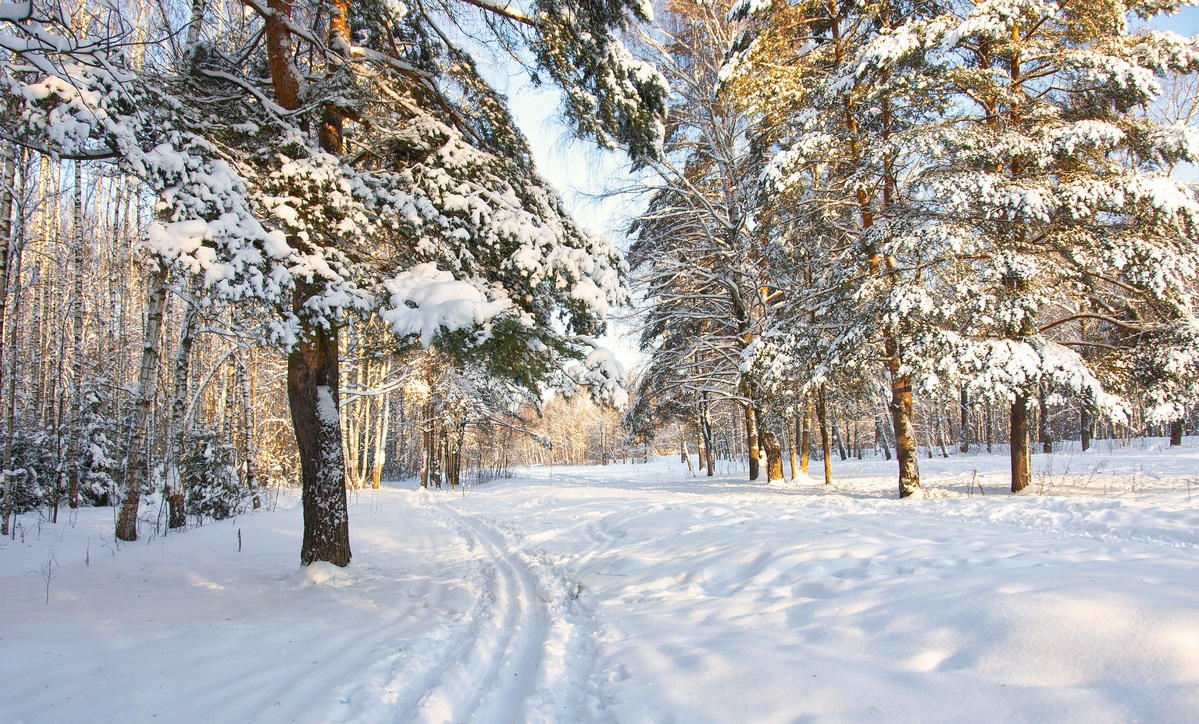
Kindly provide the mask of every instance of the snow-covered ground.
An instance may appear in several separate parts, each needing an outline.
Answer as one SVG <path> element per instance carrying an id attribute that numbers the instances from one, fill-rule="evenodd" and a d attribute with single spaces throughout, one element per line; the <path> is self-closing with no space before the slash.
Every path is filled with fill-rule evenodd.
<path id="1" fill-rule="evenodd" d="M 56 526 L 23 515 L 16 539 L 0 543 L 0 720 L 11 722 L 605 722 L 964 721 L 1193 722 L 1199 719 L 1199 447 L 1190 439 L 1182 450 L 1162 449 L 1161 441 L 1135 441 L 1132 448 L 1037 456 L 1033 495 L 1006 494 L 1006 454 L 920 460 L 927 493 L 919 500 L 893 500 L 894 466 L 884 461 L 835 463 L 836 484 L 748 484 L 732 469 L 713 479 L 693 478 L 676 458 L 637 465 L 538 470 L 455 493 L 392 488 L 360 494 L 351 501 L 352 566 L 298 568 L 301 518 L 295 499 L 283 496 L 277 509 L 118 547 L 112 539 L 112 510 L 85 510 Z"/>

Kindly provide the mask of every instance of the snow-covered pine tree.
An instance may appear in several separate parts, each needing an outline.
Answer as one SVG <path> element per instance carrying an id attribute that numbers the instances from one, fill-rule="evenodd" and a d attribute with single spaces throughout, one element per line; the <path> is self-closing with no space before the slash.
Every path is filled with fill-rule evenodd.
<path id="1" fill-rule="evenodd" d="M 571 357 L 586 357 L 576 373 L 610 393 L 624 381 L 608 355 L 588 351 L 608 306 L 624 298 L 619 254 L 572 223 L 555 194 L 535 172 L 526 145 L 497 95 L 476 71 L 468 38 L 484 27 L 524 44 L 536 69 L 567 90 L 567 113 L 580 132 L 646 160 L 660 153 L 665 85 L 654 69 L 627 54 L 616 35 L 650 11 L 637 2 L 531 3 L 526 9 L 480 0 L 432 6 L 375 2 L 302 5 L 275 0 L 263 5 L 251 2 L 268 42 L 259 47 L 256 33 L 198 42 L 176 57 L 160 52 L 135 69 L 122 51 L 120 8 L 111 5 L 104 35 L 76 36 L 56 5 L 0 4 L 0 70 L 6 95 L 20 107 L 20 137 L 59 156 L 112 160 L 159 195 L 158 215 L 145 244 L 158 260 L 201 276 L 210 300 L 275 309 L 267 336 L 291 350 L 289 393 L 303 464 L 306 533 L 300 560 L 348 563 L 349 553 L 337 400 L 337 329 L 346 313 L 380 312 L 396 334 L 486 357 L 522 384 L 533 386 Z M 123 516 L 125 536 L 136 537 L 136 505 L 133 517 Z"/>
<path id="2" fill-rule="evenodd" d="M 816 391 L 834 375 L 845 375 L 851 387 L 884 368 L 889 384 L 888 406 L 895 434 L 899 496 L 908 496 L 920 487 L 912 417 L 913 378 L 933 363 L 930 347 L 919 340 L 936 310 L 929 297 L 928 278 L 920 274 L 921 245 L 912 232 L 908 182 L 920 159 L 904 142 L 910 135 L 936 119 L 945 97 L 932 86 L 934 71 L 921 56 L 894 42 L 899 24 L 925 18 L 931 6 L 894 0 L 877 2 L 745 2 L 733 10 L 752 21 L 737 53 L 730 58 L 725 75 L 741 79 L 760 112 L 778 115 L 781 125 L 772 140 L 773 158 L 763 177 L 771 193 L 761 215 L 777 259 L 773 265 L 791 272 L 778 322 L 754 351 L 755 364 L 783 390 L 797 382 Z"/>
<path id="3" fill-rule="evenodd" d="M 937 54 L 954 102 L 933 141 L 925 146 L 932 164 L 921 180 L 919 195 L 927 205 L 927 257 L 940 260 L 941 275 L 952 292 L 940 304 L 955 311 L 956 327 L 943 373 L 967 379 L 972 393 L 1010 402 L 1012 491 L 1030 484 L 1028 410 L 1041 385 L 1116 416 L 1123 416 L 1124 396 L 1141 386 L 1153 406 L 1151 413 L 1167 421 L 1189 395 L 1199 353 L 1193 296 L 1199 259 L 1199 205 L 1191 188 L 1168 177 L 1169 167 L 1199 155 L 1199 135 L 1191 128 L 1154 123 L 1143 111 L 1160 91 L 1159 77 L 1199 69 L 1199 44 L 1169 32 L 1131 30 L 1129 14 L 1144 18 L 1179 7 L 1177 3 L 1083 3 L 1004 0 L 964 3 L 931 20 L 902 27 L 896 33 L 908 47 L 922 46 Z"/>
<path id="4" fill-rule="evenodd" d="M 760 384 L 741 362 L 742 355 L 758 337 L 777 295 L 755 220 L 759 199 L 761 117 L 743 108 L 733 88 L 721 82 L 722 64 L 740 35 L 740 22 L 727 19 L 728 3 L 676 1 L 665 5 L 656 28 L 640 38 L 640 51 L 662 69 L 672 89 L 664 158 L 647 163 L 654 176 L 646 184 L 651 195 L 646 211 L 633 223 L 630 259 L 639 290 L 646 300 L 641 345 L 650 355 L 650 366 L 639 385 L 635 413 L 651 420 L 653 405 L 693 408 L 701 418 L 713 397 L 736 401 L 744 415 L 751 481 L 759 476 L 759 433 L 764 400 Z"/>

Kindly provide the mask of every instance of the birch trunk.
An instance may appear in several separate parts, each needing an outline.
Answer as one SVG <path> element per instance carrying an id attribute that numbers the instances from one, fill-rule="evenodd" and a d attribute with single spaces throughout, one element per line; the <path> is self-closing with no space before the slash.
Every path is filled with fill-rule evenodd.
<path id="1" fill-rule="evenodd" d="M 17 151 L 15 144 L 9 143 L 5 145 L 2 176 L 0 180 L 0 375 L 0 387 L 7 385 L 5 394 L 10 413 L 7 417 L 7 440 L 4 467 L 0 474 L 2 481 L 2 500 L 0 504 L 0 535 L 8 536 L 11 511 L 11 482 L 8 472 L 11 467 L 11 453 L 14 423 L 12 394 L 13 390 L 11 381 L 16 379 L 13 373 L 12 350 L 5 354 L 5 324 L 9 283 L 8 268 L 14 256 L 15 236 L 13 223 Z"/>
<path id="2" fill-rule="evenodd" d="M 181 462 L 186 442 L 186 433 L 184 421 L 187 410 L 191 352 L 194 338 L 194 322 L 198 307 L 189 300 L 186 304 L 180 328 L 173 379 L 170 418 L 171 443 L 167 461 L 167 471 L 164 495 L 168 505 L 168 529 L 177 529 L 186 526 L 186 510 L 185 505 L 186 483 L 183 477 Z"/>
<path id="3" fill-rule="evenodd" d="M 77 509 L 79 502 L 79 485 L 83 462 L 82 437 L 82 418 L 83 334 L 84 250 L 82 164 L 76 160 L 74 170 L 75 191 L 73 217 L 74 222 L 73 259 L 73 289 L 71 307 L 72 333 L 72 393 L 71 398 L 72 414 L 69 426 L 70 436 L 67 446 L 68 456 L 68 504 L 71 509 Z"/>
<path id="4" fill-rule="evenodd" d="M 133 403 L 134 409 L 125 468 L 125 496 L 118 515 L 115 533 L 117 539 L 125 541 L 137 541 L 137 519 L 140 496 L 147 477 L 147 444 L 151 405 L 158 374 L 163 316 L 166 302 L 166 268 L 161 266 L 152 272 L 147 300 L 147 313 L 138 383 Z"/>

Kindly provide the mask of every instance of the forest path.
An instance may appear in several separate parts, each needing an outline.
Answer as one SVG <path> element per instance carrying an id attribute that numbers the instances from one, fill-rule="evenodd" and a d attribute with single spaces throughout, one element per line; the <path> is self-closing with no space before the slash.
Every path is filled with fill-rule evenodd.
<path id="1" fill-rule="evenodd" d="M 469 586 L 473 600 L 471 608 L 426 641 L 408 644 L 409 656 L 392 656 L 376 664 L 376 692 L 390 692 L 374 700 L 375 720 L 435 722 L 592 721 L 598 717 L 598 699 L 589 683 L 594 665 L 590 617 L 577 602 L 578 588 L 541 553 L 520 545 L 517 534 L 506 534 L 487 519 L 461 510 L 453 499 L 436 494 L 416 495 L 406 516 L 410 530 L 423 531 L 410 539 L 408 546 L 419 557 L 443 562 Z M 360 720 L 365 711 L 343 710 L 343 721 Z M 380 716 L 385 706 L 392 716 Z"/>

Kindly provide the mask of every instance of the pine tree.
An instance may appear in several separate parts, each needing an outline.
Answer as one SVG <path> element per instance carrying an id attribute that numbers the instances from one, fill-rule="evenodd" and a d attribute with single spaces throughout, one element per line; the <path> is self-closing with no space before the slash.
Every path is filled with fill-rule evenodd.
<path id="1" fill-rule="evenodd" d="M 1010 402 L 1012 491 L 1024 489 L 1030 482 L 1028 412 L 1042 386 L 1081 399 L 1084 405 L 1123 419 L 1131 391 L 1144 387 L 1154 414 L 1168 420 L 1195 370 L 1197 347 L 1192 297 L 1197 270 L 1196 224 L 1199 210 L 1193 190 L 1167 176 L 1174 163 L 1197 157 L 1199 137 L 1193 128 L 1156 124 L 1143 111 L 1161 90 L 1156 77 L 1199 69 L 1199 45 L 1171 33 L 1131 31 L 1127 13 L 1148 17 L 1166 8 L 1159 4 L 1015 2 L 999 5 L 979 2 L 910 30 L 913 43 L 935 51 L 956 101 L 928 148 L 933 159 L 918 185 L 928 202 L 929 257 L 954 291 L 947 306 L 956 314 L 949 373 L 965 375 L 974 394 Z"/>
<path id="2" fill-rule="evenodd" d="M 380 314 L 398 337 L 442 346 L 465 358 L 482 357 L 523 387 L 535 388 L 575 357 L 574 380 L 616 394 L 622 376 L 609 355 L 591 351 L 607 307 L 625 299 L 619 253 L 569 220 L 559 198 L 536 173 L 523 137 L 450 28 L 486 25 L 529 48 L 537 72 L 566 89 L 567 113 L 579 132 L 645 161 L 660 154 L 665 84 L 652 68 L 631 58 L 616 36 L 649 12 L 637 2 L 535 3 L 526 12 L 484 0 L 434 6 L 330 2 L 303 5 L 273 0 L 264 6 L 252 2 L 267 41 L 228 34 L 206 42 L 195 30 L 203 9 L 188 14 L 194 40 L 173 57 L 162 39 L 140 67 L 124 53 L 119 34 L 74 38 L 60 12 L 32 6 L 0 16 L 0 37 L 13 54 L 0 60 L 5 92 L 19 108 L 22 136 L 63 158 L 104 159 L 142 180 L 159 198 L 145 246 L 163 276 L 171 266 L 201 277 L 206 302 L 270 312 L 259 334 L 289 351 L 288 393 L 301 456 L 306 516 L 301 561 L 347 564 L 350 557 L 338 404 L 338 330 L 350 315 Z M 156 342 L 145 346 L 137 420 L 144 424 L 158 353 Z M 142 486 L 133 472 L 119 524 L 121 538 L 136 538 L 137 499 Z M 144 449 L 134 444 L 129 470 L 143 470 Z M 121 30 L 122 18 L 116 8 L 107 29 Z"/>

